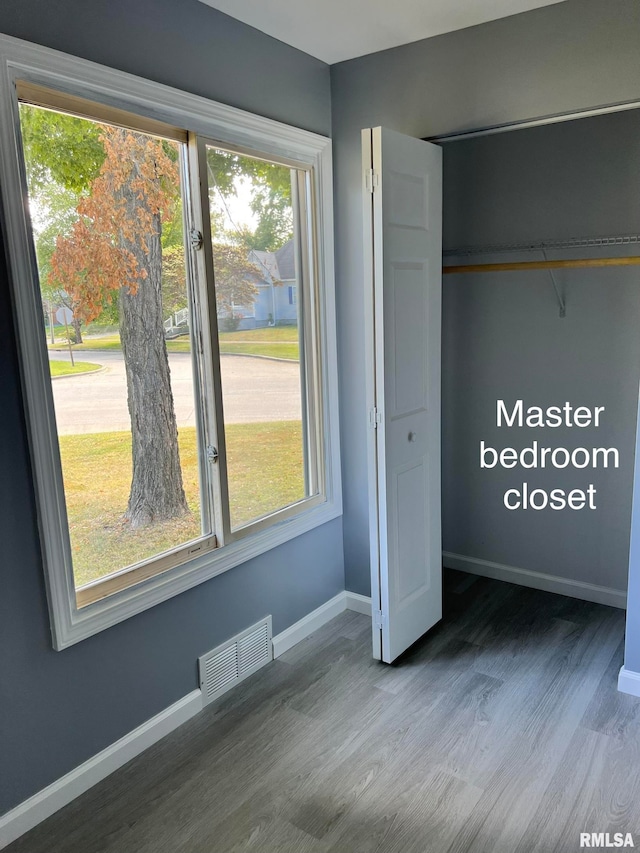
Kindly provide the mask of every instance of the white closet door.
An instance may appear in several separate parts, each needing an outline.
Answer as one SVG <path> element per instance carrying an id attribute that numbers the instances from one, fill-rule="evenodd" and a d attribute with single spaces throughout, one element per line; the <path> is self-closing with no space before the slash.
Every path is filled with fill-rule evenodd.
<path id="1" fill-rule="evenodd" d="M 381 128 L 363 130 L 363 149 L 365 184 L 365 272 L 367 276 L 369 369 L 368 396 L 370 407 L 369 453 L 373 630 L 373 656 L 390 663 L 442 618 L 442 593 L 440 454 L 441 278 L 442 257 L 442 153 L 440 147 Z"/>

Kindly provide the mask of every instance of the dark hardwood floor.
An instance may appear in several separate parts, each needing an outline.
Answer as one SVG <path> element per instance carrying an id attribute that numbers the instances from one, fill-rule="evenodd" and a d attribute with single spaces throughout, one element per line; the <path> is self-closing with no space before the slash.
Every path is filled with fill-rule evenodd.
<path id="1" fill-rule="evenodd" d="M 6 849 L 12 853 L 346 853 L 569 853 L 580 849 L 580 832 L 631 832 L 640 847 L 640 700 L 616 692 L 616 677 L 622 663 L 624 615 L 620 610 L 449 571 L 445 572 L 445 619 L 391 667 L 371 660 L 369 618 L 353 613 L 343 614 L 115 774 Z"/>

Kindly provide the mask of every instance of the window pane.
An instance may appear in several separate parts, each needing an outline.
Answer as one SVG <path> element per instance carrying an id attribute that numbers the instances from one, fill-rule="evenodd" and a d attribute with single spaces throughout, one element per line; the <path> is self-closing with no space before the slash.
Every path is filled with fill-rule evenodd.
<path id="1" fill-rule="evenodd" d="M 158 555 L 208 533 L 208 521 L 202 521 L 196 395 L 190 339 L 190 314 L 183 234 L 179 143 L 33 106 L 21 104 L 21 122 L 61 459 L 75 580 L 77 587 Z"/>
<path id="2" fill-rule="evenodd" d="M 207 146 L 207 156 L 215 279 L 231 525 L 232 530 L 309 497 L 306 455 L 305 393 L 300 354 L 302 349 L 301 280 L 299 256 L 299 230 L 294 209 L 297 180 L 296 170 Z"/>

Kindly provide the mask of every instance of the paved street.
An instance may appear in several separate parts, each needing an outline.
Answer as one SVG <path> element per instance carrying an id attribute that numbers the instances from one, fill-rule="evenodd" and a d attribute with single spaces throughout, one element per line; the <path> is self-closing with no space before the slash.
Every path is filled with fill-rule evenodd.
<path id="1" fill-rule="evenodd" d="M 105 369 L 98 373 L 60 378 L 52 381 L 58 429 L 59 434 L 74 434 L 126 430 L 130 429 L 124 361 L 121 352 L 91 351 L 74 352 L 75 360 L 101 364 Z M 301 419 L 300 391 L 299 364 L 240 356 L 221 355 L 225 417 L 227 423 L 241 423 Z M 186 353 L 170 353 L 169 359 L 178 426 L 195 425 L 191 356 Z M 51 360 L 69 361 L 69 354 L 63 352 L 49 352 Z"/>

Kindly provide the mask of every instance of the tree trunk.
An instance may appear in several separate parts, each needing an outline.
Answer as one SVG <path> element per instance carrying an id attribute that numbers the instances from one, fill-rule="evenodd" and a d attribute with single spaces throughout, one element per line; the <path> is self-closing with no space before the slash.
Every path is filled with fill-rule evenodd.
<path id="1" fill-rule="evenodd" d="M 147 273 L 138 282 L 136 292 L 126 285 L 120 289 L 120 335 L 127 379 L 128 405 L 131 420 L 133 473 L 128 507 L 125 516 L 133 528 L 139 528 L 186 514 L 189 510 L 185 499 L 179 453 L 177 428 L 163 324 L 161 281 L 162 261 L 160 215 L 154 214 L 155 233 L 144 236 L 144 246 L 121 237 L 121 245 L 135 254 L 140 269 Z M 137 221 L 135 207 L 143 202 L 125 188 L 122 193 L 131 209 L 131 222 Z"/>
<path id="2" fill-rule="evenodd" d="M 75 335 L 75 344 L 79 344 L 83 343 L 81 328 L 81 321 L 74 316 L 72 323 L 74 329 Z"/>

